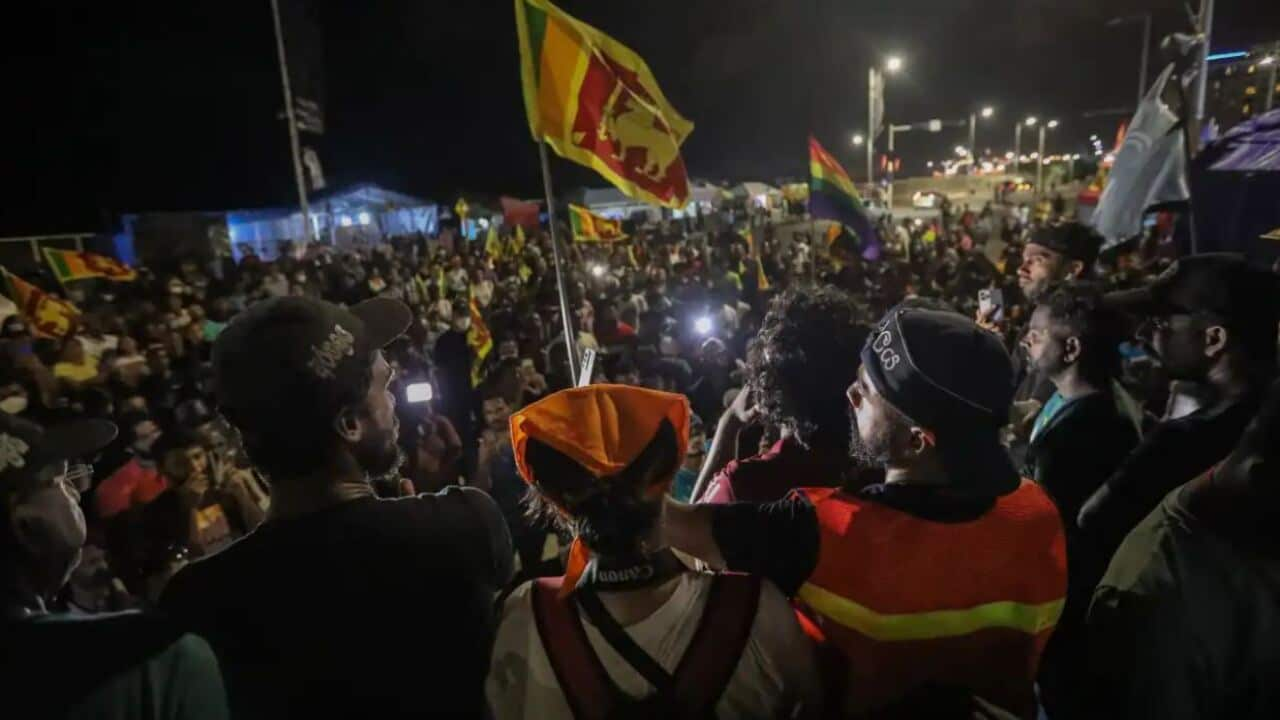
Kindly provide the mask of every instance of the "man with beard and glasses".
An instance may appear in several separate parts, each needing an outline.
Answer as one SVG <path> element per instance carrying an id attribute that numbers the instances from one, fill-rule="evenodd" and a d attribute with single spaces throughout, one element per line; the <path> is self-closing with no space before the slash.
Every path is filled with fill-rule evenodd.
<path id="1" fill-rule="evenodd" d="M 855 418 L 851 449 L 859 459 L 886 467 L 886 482 L 859 489 L 805 488 L 771 504 L 685 505 L 669 500 L 664 508 L 664 537 L 674 547 L 720 568 L 761 574 L 797 600 L 814 628 L 841 657 L 829 684 L 844 693 L 834 704 L 845 715 L 917 713 L 913 716 L 970 715 L 975 694 L 1024 717 L 1035 712 L 1033 684 L 1039 659 L 1062 610 L 1067 583 L 1065 541 L 1057 509 L 1041 487 L 1019 477 L 999 439 L 1013 392 L 1011 360 L 997 338 L 957 313 L 900 305 L 873 329 L 862 351 L 857 379 L 846 393 Z"/>
<path id="2" fill-rule="evenodd" d="M 1108 303 L 1149 319 L 1138 334 L 1172 381 L 1190 382 L 1204 399 L 1199 409 L 1179 417 L 1172 417 L 1157 425 L 1081 508 L 1078 522 L 1083 531 L 1100 537 L 1110 551 L 1173 490 L 1202 473 L 1229 453 L 1261 405 L 1265 389 L 1277 370 L 1277 320 L 1280 315 L 1280 278 L 1268 270 L 1251 266 L 1242 256 L 1223 253 L 1192 256 L 1179 260 L 1147 287 L 1107 295 Z"/>
<path id="3" fill-rule="evenodd" d="M 237 717 L 334 716 L 361 717 L 484 717 L 483 685 L 492 637 L 491 598 L 511 578 L 512 548 L 502 513 L 484 492 L 454 487 L 437 494 L 384 500 L 376 497 L 368 478 L 391 472 L 400 461 L 391 370 L 380 350 L 403 333 L 412 316 L 399 301 L 379 297 L 347 309 L 301 296 L 266 299 L 233 320 L 217 339 L 212 355 L 219 409 L 239 433 L 250 460 L 271 483 L 272 496 L 267 518 L 258 529 L 215 555 L 181 569 L 162 595 L 160 606 L 208 639 L 225 666 L 230 703 Z"/>

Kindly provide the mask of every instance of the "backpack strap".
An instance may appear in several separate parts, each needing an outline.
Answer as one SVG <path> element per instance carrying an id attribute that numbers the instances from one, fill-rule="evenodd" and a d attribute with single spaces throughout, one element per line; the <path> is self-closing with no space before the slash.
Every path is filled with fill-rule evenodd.
<path id="1" fill-rule="evenodd" d="M 579 720 L 604 720 L 610 716 L 616 697 L 616 689 L 593 649 L 583 627 L 572 597 L 561 599 L 559 593 L 563 577 L 534 579 L 531 594 L 534 617 L 541 641 L 561 689 L 575 718 Z"/>
<path id="2" fill-rule="evenodd" d="M 715 576 L 698 628 L 675 673 L 676 695 L 682 707 L 690 709 L 688 717 L 715 717 L 716 705 L 732 677 L 749 640 L 757 612 L 762 583 L 758 576 L 737 574 L 720 574 Z"/>

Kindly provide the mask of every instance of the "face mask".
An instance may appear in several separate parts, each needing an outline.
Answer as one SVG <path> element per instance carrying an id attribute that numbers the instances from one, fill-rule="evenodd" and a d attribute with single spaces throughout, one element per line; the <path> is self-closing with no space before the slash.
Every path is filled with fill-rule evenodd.
<path id="1" fill-rule="evenodd" d="M 8 414 L 13 415 L 22 413 L 28 406 L 28 398 L 24 395 L 16 395 L 0 400 L 0 410 Z"/>

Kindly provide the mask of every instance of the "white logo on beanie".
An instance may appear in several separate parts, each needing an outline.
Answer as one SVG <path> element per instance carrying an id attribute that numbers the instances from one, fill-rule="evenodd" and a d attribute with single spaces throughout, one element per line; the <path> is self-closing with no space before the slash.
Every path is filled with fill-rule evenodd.
<path id="1" fill-rule="evenodd" d="M 872 345 L 873 351 L 877 353 L 880 359 L 882 366 L 885 371 L 892 371 L 900 361 L 900 355 L 892 349 L 893 336 L 891 332 L 887 330 L 883 330 L 876 338 Z"/>
<path id="2" fill-rule="evenodd" d="M 20 438 L 5 434 L 0 434 L 0 472 L 13 468 L 21 468 L 25 466 L 25 455 L 30 447 Z"/>
<path id="3" fill-rule="evenodd" d="M 346 357 L 354 355 L 354 338 L 352 334 L 336 323 L 333 330 L 322 344 L 312 347 L 312 357 L 307 366 L 319 377 L 329 379 L 334 377 L 337 365 Z"/>

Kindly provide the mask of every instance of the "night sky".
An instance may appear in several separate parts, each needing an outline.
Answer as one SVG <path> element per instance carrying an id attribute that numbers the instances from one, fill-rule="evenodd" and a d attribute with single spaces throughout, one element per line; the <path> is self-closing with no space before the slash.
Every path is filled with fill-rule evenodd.
<path id="1" fill-rule="evenodd" d="M 1112 137 L 1120 116 L 1084 118 L 1086 111 L 1134 104 L 1140 27 L 1104 28 L 1109 17 L 1154 8 L 1155 38 L 1185 26 L 1179 1 L 1145 0 L 562 0 L 561 7 L 619 39 L 646 58 L 668 97 L 696 127 L 683 148 L 691 176 L 735 181 L 806 175 L 806 137 L 812 130 L 860 180 L 865 163 L 848 140 L 865 125 L 866 67 L 892 51 L 906 58 L 906 70 L 888 81 L 887 116 L 894 123 L 963 117 L 981 103 L 997 106 L 997 118 L 980 127 L 978 146 L 1009 150 L 1015 119 L 1029 113 L 1061 119 L 1049 150 L 1084 152 L 1090 132 Z M 119 212 L 257 207 L 293 203 L 295 199 L 268 0 L 187 1 L 154 3 L 49 3 L 20 27 L 11 24 L 0 64 L 10 100 L 4 116 L 0 234 L 110 230 Z M 331 186 L 368 181 L 449 203 L 461 192 L 534 196 L 540 192 L 537 158 L 522 111 L 512 4 L 509 0 L 326 2 L 317 6 L 323 43 L 327 133 L 317 144 Z M 1280 38 L 1280 1 L 1218 0 L 1214 49 L 1237 49 Z M 926 159 L 940 159 L 968 133 L 960 130 L 933 135 L 907 134 L 899 143 L 906 171 L 919 174 Z M 589 172 L 553 158 L 556 181 L 562 187 L 604 184 Z M 1152 78 L 1161 65 L 1153 49 Z"/>

